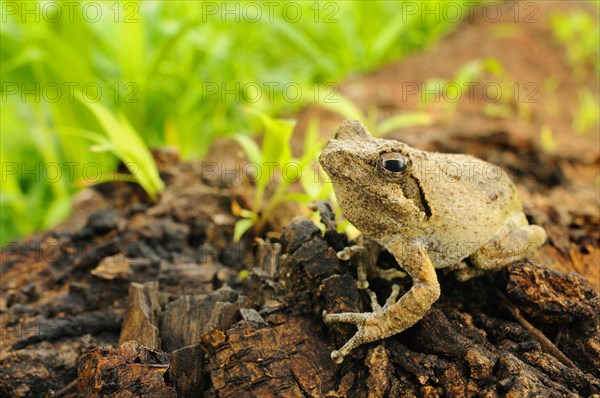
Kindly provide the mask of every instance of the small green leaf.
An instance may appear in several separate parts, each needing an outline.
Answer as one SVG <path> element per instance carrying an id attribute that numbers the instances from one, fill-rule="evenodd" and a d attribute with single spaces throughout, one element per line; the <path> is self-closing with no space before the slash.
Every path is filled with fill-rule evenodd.
<path id="1" fill-rule="evenodd" d="M 248 231 L 254 224 L 254 220 L 248 219 L 239 219 L 235 224 L 234 229 L 234 233 L 233 238 L 234 242 L 238 242 L 246 231 Z"/>
<path id="2" fill-rule="evenodd" d="M 274 119 L 262 113 L 261 119 L 265 127 L 265 131 L 262 151 L 265 162 L 271 162 L 278 163 L 278 166 L 281 167 L 291 161 L 291 151 L 289 145 L 295 122 L 279 119 Z"/>
<path id="3" fill-rule="evenodd" d="M 239 143 L 247 157 L 249 161 L 261 165 L 262 163 L 262 155 L 261 150 L 256 142 L 252 138 L 240 133 L 235 133 L 232 138 Z"/>
<path id="4" fill-rule="evenodd" d="M 256 221 L 258 217 L 256 213 L 250 210 L 249 210 L 241 208 L 239 210 L 239 214 L 241 217 L 249 219 L 253 221 Z"/>

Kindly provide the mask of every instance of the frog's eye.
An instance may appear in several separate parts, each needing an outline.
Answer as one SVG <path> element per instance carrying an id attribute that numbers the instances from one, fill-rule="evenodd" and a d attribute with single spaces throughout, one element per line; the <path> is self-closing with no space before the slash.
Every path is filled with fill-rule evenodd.
<path id="1" fill-rule="evenodd" d="M 400 153 L 391 152 L 393 153 L 384 153 L 380 155 L 380 166 L 388 172 L 395 173 L 401 173 L 406 171 L 410 166 L 410 160 L 406 157 Z"/>
<path id="2" fill-rule="evenodd" d="M 388 160 L 382 160 L 382 165 L 387 171 L 394 172 L 401 172 L 407 169 L 407 163 L 402 159 L 390 159 Z"/>

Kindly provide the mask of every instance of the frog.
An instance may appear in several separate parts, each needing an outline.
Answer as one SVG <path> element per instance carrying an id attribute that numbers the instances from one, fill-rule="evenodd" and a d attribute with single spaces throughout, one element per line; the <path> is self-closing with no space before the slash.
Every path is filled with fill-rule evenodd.
<path id="1" fill-rule="evenodd" d="M 543 227 L 529 223 L 525 214 L 514 183 L 500 167 L 467 154 L 449 154 L 416 149 L 403 142 L 375 137 L 358 121 L 345 120 L 319 154 L 319 162 L 332 184 L 338 205 L 346 219 L 376 245 L 369 246 L 386 248 L 403 270 L 383 270 L 376 265 L 377 257 L 360 245 L 349 247 L 337 254 L 340 259 L 350 260 L 354 254 L 362 259 L 358 272 L 357 288 L 366 290 L 371 299 L 372 312 L 322 313 L 325 324 L 348 323 L 357 326 L 357 332 L 339 349 L 331 351 L 331 357 L 338 365 L 354 349 L 364 344 L 384 339 L 404 331 L 422 319 L 441 293 L 436 270 L 452 273 L 461 281 L 499 270 L 507 265 L 532 256 L 548 239 Z M 368 278 L 372 276 L 393 280 L 409 274 L 413 286 L 399 298 L 399 284 L 394 284 L 384 305 L 379 304 L 376 294 L 368 288 Z"/>

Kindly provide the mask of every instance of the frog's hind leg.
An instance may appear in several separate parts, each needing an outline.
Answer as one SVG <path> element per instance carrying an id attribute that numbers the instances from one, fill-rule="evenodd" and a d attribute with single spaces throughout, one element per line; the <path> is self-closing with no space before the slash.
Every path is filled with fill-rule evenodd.
<path id="1" fill-rule="evenodd" d="M 475 277 L 478 277 L 486 273 L 484 270 L 477 268 L 469 261 L 464 260 L 459 263 L 451 267 L 444 269 L 444 272 L 449 273 L 453 273 L 456 279 L 460 281 L 465 281 Z"/>
<path id="2" fill-rule="evenodd" d="M 545 241 L 547 237 L 545 231 L 542 227 L 535 225 L 524 225 L 510 230 L 507 234 L 498 235 L 476 251 L 468 258 L 473 267 L 457 271 L 457 278 L 460 280 L 465 280 L 483 273 L 496 271 L 511 263 L 515 262 L 524 258 L 531 257 Z"/>

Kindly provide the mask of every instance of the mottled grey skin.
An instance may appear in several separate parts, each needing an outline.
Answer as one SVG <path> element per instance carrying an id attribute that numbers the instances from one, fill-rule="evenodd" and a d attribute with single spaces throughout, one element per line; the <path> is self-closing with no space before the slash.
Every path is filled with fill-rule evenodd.
<path id="1" fill-rule="evenodd" d="M 373 313 L 323 314 L 326 323 L 347 322 L 358 325 L 357 334 L 338 351 L 332 352 L 332 357 L 338 364 L 354 348 L 364 343 L 381 339 L 400 332 L 411 326 L 421 318 L 440 294 L 435 268 L 445 268 L 454 271 L 461 281 L 497 269 L 534 253 L 546 240 L 545 230 L 537 225 L 528 225 L 513 183 L 499 167 L 467 155 L 433 153 L 415 149 L 402 142 L 373 138 L 358 121 L 345 121 L 324 149 L 319 161 L 332 181 L 337 200 L 345 216 L 364 234 L 388 249 L 413 280 L 413 287 L 397 302 L 397 287 L 382 308 L 371 293 Z M 409 167 L 403 171 L 387 171 L 383 165 L 381 158 L 398 157 L 409 162 Z M 368 286 L 363 272 L 359 272 L 359 287 L 364 288 Z"/>

